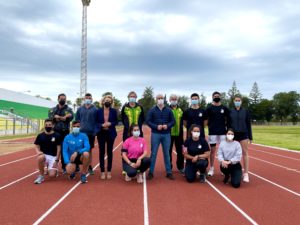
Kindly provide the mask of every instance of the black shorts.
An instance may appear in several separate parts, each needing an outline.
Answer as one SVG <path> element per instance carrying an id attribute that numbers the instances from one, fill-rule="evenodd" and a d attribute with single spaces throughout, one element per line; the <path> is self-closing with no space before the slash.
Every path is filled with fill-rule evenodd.
<path id="1" fill-rule="evenodd" d="M 71 162 L 77 165 L 81 165 L 82 163 L 82 161 L 80 159 L 82 155 L 83 154 L 78 154 L 74 161 L 75 162 Z"/>
<path id="2" fill-rule="evenodd" d="M 238 141 L 238 142 L 249 139 L 247 133 L 241 132 L 235 132 L 234 135 L 234 140 Z"/>
<path id="3" fill-rule="evenodd" d="M 87 135 L 89 140 L 90 147 L 91 149 L 94 148 L 95 139 L 95 135 Z"/>

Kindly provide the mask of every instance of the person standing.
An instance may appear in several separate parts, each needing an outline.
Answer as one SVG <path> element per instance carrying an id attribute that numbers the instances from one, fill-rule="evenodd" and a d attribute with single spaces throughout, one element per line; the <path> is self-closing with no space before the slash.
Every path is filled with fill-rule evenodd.
<path id="1" fill-rule="evenodd" d="M 83 104 L 81 107 L 79 107 L 76 113 L 76 121 L 80 121 L 80 130 L 88 136 L 90 146 L 89 157 L 89 166 L 88 170 L 89 174 L 94 175 L 94 172 L 91 164 L 92 162 L 92 150 L 94 147 L 95 137 L 96 133 L 97 119 L 97 109 L 93 104 L 92 94 L 88 93 L 85 96 Z"/>
<path id="2" fill-rule="evenodd" d="M 97 134 L 97 139 L 99 144 L 99 148 L 100 154 L 99 152 L 100 171 L 101 169 L 100 179 L 111 179 L 112 177 L 111 172 L 112 168 L 113 154 L 113 147 L 115 139 L 117 135 L 116 129 L 115 127 L 118 121 L 117 118 L 117 111 L 113 107 L 114 102 L 112 95 L 106 95 L 101 99 L 101 104 L 102 108 L 98 108 L 97 115 L 99 122 L 100 130 Z M 107 153 L 107 174 L 105 174 L 105 153 Z"/>
<path id="3" fill-rule="evenodd" d="M 170 155 L 171 168 L 173 167 L 172 164 L 173 146 L 175 143 L 175 147 L 177 155 L 176 165 L 179 172 L 183 174 L 184 172 L 184 159 L 182 151 L 183 137 L 183 121 L 182 119 L 183 113 L 182 109 L 178 106 L 178 99 L 177 95 L 173 94 L 171 94 L 169 98 L 170 104 L 170 109 L 172 110 L 175 121 L 174 125 L 171 129 L 171 141 L 169 153 Z"/>
<path id="4" fill-rule="evenodd" d="M 124 127 L 123 132 L 123 141 L 124 141 L 130 136 L 130 132 L 129 129 L 132 124 L 137 124 L 139 125 L 140 133 L 140 137 L 143 137 L 142 125 L 143 125 L 145 119 L 144 118 L 144 111 L 142 106 L 138 103 L 137 102 L 137 95 L 134 91 L 130 91 L 128 95 L 128 103 L 126 103 L 123 107 L 121 111 L 121 116 Z"/>
<path id="5" fill-rule="evenodd" d="M 201 108 L 200 107 L 199 96 L 197 93 L 193 93 L 191 96 L 191 107 L 186 110 L 183 115 L 183 122 L 188 131 L 193 123 L 194 124 L 199 125 L 201 130 L 200 133 L 201 137 L 204 138 L 205 138 L 205 129 L 204 129 L 207 124 L 207 114 L 205 110 Z"/>
<path id="6" fill-rule="evenodd" d="M 59 134 L 60 134 L 61 138 L 60 139 L 62 144 L 65 137 L 65 136 L 69 134 L 70 130 L 70 123 L 73 119 L 74 118 L 74 114 L 72 110 L 66 103 L 66 94 L 62 93 L 58 95 L 58 104 L 53 108 L 49 110 L 48 117 L 50 119 L 54 122 L 54 131 Z M 62 166 L 63 174 L 66 173 L 65 164 L 63 158 L 63 152 L 61 152 L 61 162 Z"/>
<path id="7" fill-rule="evenodd" d="M 150 109 L 147 115 L 147 125 L 152 129 L 151 136 L 151 163 L 150 170 L 148 174 L 148 179 L 152 179 L 156 162 L 157 155 L 159 146 L 161 143 L 163 152 L 165 168 L 167 173 L 166 177 L 171 180 L 174 180 L 174 177 L 172 173 L 170 162 L 170 158 L 169 151 L 171 140 L 171 128 L 175 125 L 175 120 L 172 112 L 169 108 L 165 106 L 164 101 L 164 97 L 161 93 L 156 96 L 156 106 Z"/>
<path id="8" fill-rule="evenodd" d="M 210 157 L 210 168 L 208 172 L 208 176 L 213 176 L 214 174 L 214 164 L 216 149 L 216 145 L 220 143 L 225 140 L 229 113 L 229 109 L 221 103 L 221 94 L 217 91 L 212 94 L 212 97 L 213 101 L 211 106 L 207 107 L 206 112 L 207 112 L 208 120 L 209 139 L 209 143 L 211 148 Z"/>
<path id="9" fill-rule="evenodd" d="M 242 149 L 240 143 L 236 141 L 234 141 L 234 132 L 232 129 L 228 129 L 226 136 L 226 140 L 222 141 L 219 147 L 218 152 L 218 159 L 220 163 L 220 168 L 221 172 L 225 175 L 223 182 L 226 184 L 228 181 L 230 177 L 231 179 L 231 185 L 235 188 L 241 187 L 240 186 L 241 179 L 242 173 L 242 168 L 240 163 L 242 155 Z"/>
<path id="10" fill-rule="evenodd" d="M 46 163 L 48 170 L 48 174 L 50 178 L 56 177 L 57 173 L 57 168 L 60 157 L 61 151 L 61 142 L 60 138 L 61 138 L 59 134 L 54 132 L 53 129 L 53 121 L 49 119 L 46 119 L 44 123 L 44 127 L 45 131 L 39 134 L 36 139 L 34 143 L 36 148 L 37 158 L 37 162 L 39 170 L 39 175 L 34 182 L 36 184 L 41 184 L 44 180 L 44 167 Z"/>
<path id="11" fill-rule="evenodd" d="M 244 169 L 243 180 L 245 182 L 249 182 L 249 176 L 248 172 L 249 168 L 248 144 L 248 142 L 252 142 L 253 138 L 252 137 L 252 133 L 251 120 L 249 111 L 241 107 L 242 103 L 242 99 L 240 95 L 236 95 L 234 98 L 234 102 L 235 108 L 230 110 L 229 118 L 230 120 L 230 125 L 229 127 L 233 129 L 235 135 L 234 136 L 234 140 L 240 142 L 242 148 L 243 158 Z"/>

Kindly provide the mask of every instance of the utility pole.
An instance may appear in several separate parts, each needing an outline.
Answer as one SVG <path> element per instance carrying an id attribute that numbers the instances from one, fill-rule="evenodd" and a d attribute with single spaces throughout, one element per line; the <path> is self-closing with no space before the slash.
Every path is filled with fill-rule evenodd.
<path id="1" fill-rule="evenodd" d="M 82 0 L 83 7 L 82 20 L 82 31 L 81 50 L 81 68 L 80 87 L 80 97 L 83 98 L 87 91 L 87 8 L 89 5 L 91 1 L 92 0 Z"/>

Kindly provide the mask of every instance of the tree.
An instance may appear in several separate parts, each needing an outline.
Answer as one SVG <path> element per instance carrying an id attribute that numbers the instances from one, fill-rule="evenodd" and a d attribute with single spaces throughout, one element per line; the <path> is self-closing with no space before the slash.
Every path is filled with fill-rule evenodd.
<path id="1" fill-rule="evenodd" d="M 261 101 L 262 95 L 258 87 L 257 82 L 254 82 L 254 83 L 249 95 L 250 104 L 252 105 L 256 105 L 257 104 Z"/>
<path id="2" fill-rule="evenodd" d="M 230 103 L 230 97 L 229 99 L 226 93 L 227 92 L 221 92 L 220 94 L 222 95 L 220 96 L 221 98 L 222 105 L 229 107 Z"/>
<path id="3" fill-rule="evenodd" d="M 78 98 L 77 97 L 75 101 L 77 106 L 80 107 L 82 105 L 83 99 L 79 97 Z"/>
<path id="4" fill-rule="evenodd" d="M 184 111 L 189 108 L 189 103 L 188 99 L 189 100 L 188 96 L 184 96 L 185 95 L 181 96 L 178 96 L 178 106 Z"/>
<path id="5" fill-rule="evenodd" d="M 150 85 L 149 87 L 146 87 L 143 94 L 141 99 L 139 99 L 138 103 L 142 105 L 144 109 L 145 116 L 147 116 L 147 114 L 150 108 L 154 106 L 155 104 L 154 94 L 153 89 Z"/>
<path id="6" fill-rule="evenodd" d="M 201 92 L 200 99 L 199 98 L 200 105 L 201 107 L 206 108 L 207 104 L 206 100 L 206 96 L 202 93 Z"/>
<path id="7" fill-rule="evenodd" d="M 239 94 L 240 94 L 240 92 L 237 87 L 235 80 L 232 85 L 231 89 L 228 90 L 229 104 L 229 108 L 233 108 L 234 106 L 234 105 L 233 101 L 235 96 Z"/>
<path id="8" fill-rule="evenodd" d="M 261 120 L 262 121 L 267 120 L 265 121 L 270 122 L 273 117 L 274 111 L 273 100 L 263 99 L 257 104 L 256 108 L 256 112 L 257 120 Z"/>
<path id="9" fill-rule="evenodd" d="M 102 98 L 103 97 L 107 95 L 109 95 L 113 97 L 114 105 L 114 108 L 118 110 L 118 112 L 119 112 L 122 106 L 122 105 L 121 101 L 114 96 L 113 95 L 113 93 L 111 92 L 105 92 L 102 94 Z M 99 106 L 100 108 L 100 103 Z"/>

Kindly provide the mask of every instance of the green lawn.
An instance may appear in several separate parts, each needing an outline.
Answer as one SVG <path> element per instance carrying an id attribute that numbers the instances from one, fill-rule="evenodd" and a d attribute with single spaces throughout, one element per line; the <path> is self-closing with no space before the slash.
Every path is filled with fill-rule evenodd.
<path id="1" fill-rule="evenodd" d="M 254 126 L 252 127 L 253 131 L 253 142 L 255 143 L 267 145 L 272 146 L 285 148 L 293 150 L 300 150 L 300 126 Z"/>

